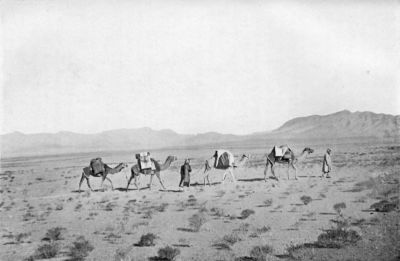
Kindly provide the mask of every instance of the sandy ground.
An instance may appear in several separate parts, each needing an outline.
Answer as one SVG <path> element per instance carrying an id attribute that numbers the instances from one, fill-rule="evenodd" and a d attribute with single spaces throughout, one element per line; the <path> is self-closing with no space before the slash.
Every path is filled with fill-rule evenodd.
<path id="1" fill-rule="evenodd" d="M 316 241 L 323 230 L 332 227 L 332 222 L 338 215 L 332 207 L 337 203 L 346 203 L 342 215 L 353 220 L 381 220 L 361 227 L 356 225 L 350 227 L 360 234 L 362 239 L 357 245 L 346 250 L 314 250 L 299 259 L 313 260 L 359 260 L 385 260 L 389 256 L 396 260 L 396 244 L 389 244 L 397 239 L 398 233 L 393 238 L 380 231 L 394 224 L 398 230 L 399 210 L 389 213 L 378 213 L 368 210 L 373 203 L 377 202 L 377 196 L 371 188 L 355 189 L 357 183 L 386 175 L 399 176 L 400 150 L 399 145 L 333 145 L 334 170 L 331 179 L 320 178 L 322 156 L 326 145 L 317 146 L 315 153 L 298 165 L 299 180 L 294 180 L 293 172 L 287 181 L 286 168 L 282 166 L 275 169 L 281 179 L 277 181 L 273 179 L 263 180 L 264 159 L 259 149 L 253 149 L 249 164 L 244 168 L 235 170 L 237 183 L 233 183 L 229 176 L 225 183 L 220 185 L 223 171 L 214 171 L 210 176 L 213 185 L 204 187 L 200 166 L 207 154 L 202 152 L 195 156 L 191 187 L 181 192 L 178 188 L 179 179 L 178 168 L 187 152 L 178 152 L 180 159 L 161 175 L 168 190 L 162 191 L 158 180 L 154 178 L 152 191 L 146 187 L 150 177 L 144 176 L 141 180 L 142 190 L 137 191 L 133 183 L 125 193 L 126 180 L 129 170 L 110 176 L 116 189 L 112 191 L 106 181 L 104 191 L 89 192 L 85 181 L 82 186 L 84 193 L 77 193 L 81 170 L 93 155 L 81 155 L 10 159 L 2 159 L 0 206 L 0 260 L 21 260 L 34 254 L 48 230 L 55 227 L 63 227 L 62 239 L 58 241 L 60 252 L 54 260 L 65 260 L 68 248 L 78 236 L 83 235 L 94 247 L 86 260 L 115 260 L 117 250 L 123 252 L 127 260 L 146 260 L 157 255 L 157 250 L 168 245 L 181 250 L 176 260 L 232 260 L 236 257 L 249 256 L 253 246 L 270 245 L 274 251 L 267 256 L 268 260 L 281 260 L 290 259 L 287 249 L 291 246 Z M 146 232 L 157 235 L 154 246 L 146 247 L 134 246 Z M 114 166 L 121 160 L 129 160 L 133 154 L 114 155 L 110 153 L 108 157 L 103 157 L 104 161 Z M 197 233 L 189 224 L 189 218 L 198 213 L 206 220 Z M 217 248 L 226 235 L 234 235 L 236 240 L 226 248 Z M 99 189 L 100 178 L 90 178 L 93 189 Z M 380 242 L 373 251 L 364 252 L 375 240 Z M 246 217 L 242 217 L 242 211 L 247 209 L 255 212 Z M 302 196 L 311 196 L 311 202 L 304 204 Z M 22 240 L 16 240 L 16 234 L 28 233 Z M 158 158 L 163 160 L 168 152 L 161 152 Z"/>

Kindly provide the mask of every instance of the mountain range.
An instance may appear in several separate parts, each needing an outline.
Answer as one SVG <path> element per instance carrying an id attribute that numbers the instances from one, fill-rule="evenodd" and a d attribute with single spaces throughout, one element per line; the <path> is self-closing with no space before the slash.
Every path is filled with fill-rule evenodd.
<path id="1" fill-rule="evenodd" d="M 82 134 L 64 131 L 55 133 L 25 134 L 17 132 L 1 135 L 1 156 L 36 154 L 51 154 L 100 151 L 108 150 L 153 149 L 171 147 L 197 146 L 210 144 L 235 143 L 263 140 L 306 139 L 328 139 L 361 138 L 383 139 L 392 138 L 399 141 L 400 133 L 400 115 L 379 114 L 371 112 L 352 112 L 346 110 L 327 115 L 317 115 L 295 118 L 286 122 L 280 127 L 272 131 L 261 132 L 245 135 L 222 134 L 215 132 L 211 132 L 199 134 L 180 134 L 168 129 L 160 130 L 155 130 L 146 127 L 135 129 L 117 129 L 94 134 Z"/>

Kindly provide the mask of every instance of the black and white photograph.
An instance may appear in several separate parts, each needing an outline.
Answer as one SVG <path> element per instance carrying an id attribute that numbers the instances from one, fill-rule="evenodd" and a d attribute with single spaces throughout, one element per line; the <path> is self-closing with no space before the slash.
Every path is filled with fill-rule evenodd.
<path id="1" fill-rule="evenodd" d="M 400 259 L 400 1 L 348 0 L 264 0 L 2 0 L 0 4 L 1 23 L 0 34 L 0 260 L 107 261 L 374 261 L 395 261 Z"/>

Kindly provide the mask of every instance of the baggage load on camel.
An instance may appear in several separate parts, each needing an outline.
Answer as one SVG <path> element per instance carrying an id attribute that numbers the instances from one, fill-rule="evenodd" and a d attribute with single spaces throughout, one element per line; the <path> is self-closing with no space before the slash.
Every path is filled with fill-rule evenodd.
<path id="1" fill-rule="evenodd" d="M 232 154 L 230 152 L 223 150 L 217 150 L 214 155 L 215 159 L 214 167 L 217 168 L 227 168 L 234 165 L 234 158 Z"/>
<path id="2" fill-rule="evenodd" d="M 103 163 L 101 158 L 95 158 L 90 161 L 90 166 L 93 173 L 94 174 L 104 173 L 105 171 L 104 163 Z"/>
<path id="3" fill-rule="evenodd" d="M 141 170 L 150 169 L 155 169 L 154 164 L 151 160 L 150 156 L 150 152 L 142 152 L 140 153 L 135 155 L 135 156 L 138 161 L 139 166 Z"/>
<path id="4" fill-rule="evenodd" d="M 276 146 L 274 146 L 274 149 L 275 157 L 290 157 L 290 153 L 291 149 L 286 145 L 282 145 L 278 147 Z"/>

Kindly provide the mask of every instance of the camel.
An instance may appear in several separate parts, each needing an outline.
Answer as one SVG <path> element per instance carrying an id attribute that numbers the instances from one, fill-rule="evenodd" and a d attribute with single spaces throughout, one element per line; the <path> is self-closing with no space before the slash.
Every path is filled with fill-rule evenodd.
<path id="1" fill-rule="evenodd" d="M 93 190 L 90 185 L 89 181 L 89 177 L 91 176 L 96 177 L 102 177 L 101 187 L 103 186 L 103 182 L 107 179 L 110 183 L 113 191 L 113 186 L 112 181 L 106 176 L 109 174 L 114 174 L 120 172 L 120 171 L 128 166 L 126 163 L 119 163 L 116 167 L 112 168 L 110 167 L 106 164 L 104 164 L 105 170 L 103 173 L 93 174 L 89 166 L 84 168 L 83 169 L 82 175 L 79 184 L 79 190 L 77 191 L 81 192 L 81 185 L 84 179 L 86 179 L 88 187 L 89 187 L 92 192 Z"/>
<path id="2" fill-rule="evenodd" d="M 274 171 L 275 163 L 279 163 L 288 164 L 287 173 L 288 179 L 289 181 L 289 167 L 292 167 L 295 171 L 295 180 L 297 180 L 297 169 L 294 165 L 300 160 L 298 159 L 303 159 L 309 154 L 313 153 L 315 151 L 307 146 L 306 148 L 304 148 L 301 154 L 297 156 L 294 155 L 293 151 L 288 148 L 287 152 L 284 156 L 280 157 L 275 156 L 273 149 L 270 153 L 266 155 L 267 159 L 266 166 L 264 172 L 264 179 L 266 183 L 267 181 L 267 176 L 268 166 L 271 165 L 271 171 L 275 179 L 278 180 L 276 176 Z M 287 145 L 282 145 L 284 146 L 280 146 L 280 149 L 281 148 Z"/>
<path id="3" fill-rule="evenodd" d="M 177 160 L 177 156 L 168 156 L 164 163 L 165 164 L 160 165 L 157 161 L 152 158 L 151 159 L 155 166 L 155 170 L 150 169 L 146 170 L 140 170 L 138 164 L 135 165 L 131 167 L 131 174 L 127 184 L 126 190 L 127 192 L 129 187 L 131 180 L 135 178 L 134 183 L 138 191 L 140 191 L 138 182 L 140 182 L 140 174 L 146 175 L 150 175 L 150 180 L 149 189 L 151 189 L 152 181 L 154 175 L 156 175 L 160 182 L 164 190 L 166 190 L 166 189 L 160 177 L 160 172 L 166 169 L 170 166 L 172 162 Z"/>
<path id="4" fill-rule="evenodd" d="M 240 159 L 238 163 L 239 164 L 235 164 L 233 154 L 228 151 L 220 151 L 227 153 L 229 158 L 229 164 L 225 166 L 216 166 L 216 164 L 215 163 L 212 167 L 210 164 L 210 160 L 216 161 L 217 159 L 217 152 L 209 159 L 205 161 L 204 179 L 204 187 L 206 184 L 206 178 L 210 187 L 209 175 L 211 172 L 212 168 L 220 170 L 226 170 L 223 174 L 222 182 L 221 183 L 223 184 L 226 177 L 228 171 L 230 173 L 234 183 L 236 183 L 236 180 L 233 171 L 234 168 L 241 167 L 246 163 L 249 158 L 250 157 L 244 154 L 243 154 Z"/>

